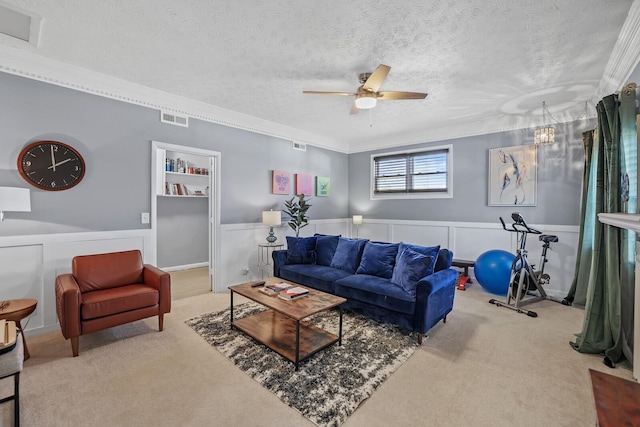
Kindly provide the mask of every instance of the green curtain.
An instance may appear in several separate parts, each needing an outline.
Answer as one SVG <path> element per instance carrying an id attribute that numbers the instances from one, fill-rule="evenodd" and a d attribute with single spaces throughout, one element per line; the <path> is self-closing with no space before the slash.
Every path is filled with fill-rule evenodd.
<path id="1" fill-rule="evenodd" d="M 627 327 L 623 328 L 629 321 L 628 301 L 622 301 L 622 294 L 627 299 L 629 288 L 633 291 L 635 242 L 635 237 L 618 228 L 600 223 L 597 218 L 597 213 L 608 213 L 621 212 L 621 167 L 628 173 L 631 164 L 635 162 L 630 178 L 636 181 L 637 148 L 635 122 L 635 90 L 620 94 L 607 96 L 597 105 L 598 126 L 595 131 L 584 133 L 585 165 L 579 245 L 575 277 L 566 299 L 585 306 L 585 312 L 582 331 L 571 345 L 577 350 L 584 353 L 605 353 L 605 363 L 611 366 L 625 359 L 632 361 L 630 346 L 631 336 Z M 626 202 L 623 207 L 627 210 L 631 207 Z"/>

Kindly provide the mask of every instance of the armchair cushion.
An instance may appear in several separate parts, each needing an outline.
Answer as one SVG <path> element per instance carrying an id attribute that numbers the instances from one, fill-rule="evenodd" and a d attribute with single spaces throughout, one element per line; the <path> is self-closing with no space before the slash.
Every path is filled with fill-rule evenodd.
<path id="1" fill-rule="evenodd" d="M 82 293 L 87 292 L 118 287 L 135 283 L 143 283 L 143 265 L 141 253 L 137 250 L 111 253 L 105 256 L 105 254 L 87 255 L 74 257 L 72 261 L 72 273 Z"/>
<path id="2" fill-rule="evenodd" d="M 154 306 L 159 303 L 159 293 L 157 289 L 141 284 L 135 284 L 120 287 L 82 293 L 81 320 L 88 320 L 120 313 L 146 307 Z"/>

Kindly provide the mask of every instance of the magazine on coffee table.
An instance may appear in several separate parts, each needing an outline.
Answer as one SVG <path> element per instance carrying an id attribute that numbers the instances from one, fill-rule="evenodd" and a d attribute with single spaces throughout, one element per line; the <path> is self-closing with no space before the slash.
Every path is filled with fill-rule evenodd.
<path id="1" fill-rule="evenodd" d="M 279 283 L 270 283 L 265 285 L 265 287 L 272 290 L 277 293 L 287 289 L 293 288 L 293 285 L 281 282 Z"/>
<path id="2" fill-rule="evenodd" d="M 300 298 L 308 295 L 310 293 L 307 289 L 300 287 L 292 287 L 281 291 L 278 295 L 278 297 L 287 300 L 292 300 Z"/>

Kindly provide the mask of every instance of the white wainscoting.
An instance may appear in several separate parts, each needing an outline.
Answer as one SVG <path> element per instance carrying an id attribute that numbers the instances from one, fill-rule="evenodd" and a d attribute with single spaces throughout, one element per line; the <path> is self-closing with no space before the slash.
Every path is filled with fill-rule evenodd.
<path id="1" fill-rule="evenodd" d="M 38 307 L 25 326 L 28 335 L 42 333 L 59 329 L 55 310 L 55 279 L 57 275 L 70 272 L 72 258 L 77 255 L 136 249 L 142 250 L 144 263 L 156 264 L 156 252 L 150 230 L 126 230 L 122 231 L 75 233 L 26 236 L 0 237 L 0 299 L 33 298 L 38 300 Z M 514 253 L 516 248 L 515 235 L 504 231 L 500 225 L 487 223 L 455 223 L 427 221 L 370 220 L 366 219 L 358 229 L 358 237 L 378 241 L 397 242 L 401 241 L 425 245 L 439 245 L 452 249 L 455 258 L 474 260 L 488 249 L 503 249 Z M 214 285 L 214 292 L 226 292 L 227 286 L 261 278 L 261 272 L 258 265 L 258 244 L 266 241 L 268 228 L 259 223 L 221 225 L 221 280 Z M 578 226 L 558 226 L 533 224 L 545 233 L 558 235 L 560 241 L 552 245 L 546 270 L 551 276 L 551 282 L 546 288 L 548 294 L 563 298 L 569 290 L 574 273 L 579 230 Z M 350 219 L 341 218 L 314 221 L 301 231 L 301 236 L 310 236 L 316 233 L 355 237 L 356 231 Z M 531 259 L 537 263 L 541 252 L 540 242 L 533 235 L 528 244 Z M 294 233 L 284 222 L 280 227 L 273 228 L 279 243 L 286 244 L 286 236 Z M 244 275 L 244 268 L 249 268 L 249 272 Z"/>
<path id="2" fill-rule="evenodd" d="M 27 335 L 38 334 L 58 329 L 58 325 L 55 306 L 55 280 L 57 275 L 71 272 L 71 261 L 74 256 L 80 255 L 137 249 L 141 250 L 145 263 L 155 263 L 156 250 L 151 244 L 151 236 L 149 230 L 127 230 L 122 231 L 74 233 L 22 236 L 0 237 L 0 299 L 9 299 L 32 298 L 38 301 L 37 308 L 28 320 L 28 323 L 23 323 Z"/>
<path id="3" fill-rule="evenodd" d="M 500 224 L 488 223 L 479 223 L 424 221 L 370 220 L 365 219 L 364 223 L 357 228 L 358 237 L 376 241 L 397 242 L 401 241 L 423 245 L 439 245 L 453 251 L 455 258 L 473 260 L 486 251 L 494 249 L 501 249 L 515 253 L 517 243 L 515 233 L 505 232 Z M 222 282 L 216 287 L 215 292 L 224 292 L 228 285 L 260 279 L 261 273 L 258 264 L 258 243 L 264 242 L 269 228 L 260 224 L 246 224 L 222 225 Z M 547 256 L 548 262 L 544 271 L 551 275 L 551 282 L 545 289 L 549 295 L 563 298 L 567 293 L 573 280 L 577 250 L 579 226 L 530 225 L 539 229 L 544 233 L 557 235 L 560 242 L 552 244 Z M 309 236 L 315 233 L 332 234 L 355 237 L 357 229 L 351 223 L 351 219 L 315 220 L 301 231 L 301 235 Z M 542 249 L 542 245 L 535 235 L 531 235 L 527 244 L 530 261 L 538 265 Z M 281 227 L 273 228 L 279 243 L 286 243 L 286 235 L 293 235 L 292 231 L 284 222 Z M 243 268 L 249 268 L 249 274 L 243 275 Z"/>

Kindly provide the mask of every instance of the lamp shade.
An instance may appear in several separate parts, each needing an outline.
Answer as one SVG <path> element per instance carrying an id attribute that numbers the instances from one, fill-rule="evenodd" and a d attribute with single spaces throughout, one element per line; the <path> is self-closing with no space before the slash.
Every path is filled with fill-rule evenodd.
<path id="1" fill-rule="evenodd" d="M 270 210 L 272 211 L 263 211 L 262 214 L 262 224 L 265 225 L 271 226 L 280 225 L 281 223 L 281 211 L 276 211 Z"/>
<path id="2" fill-rule="evenodd" d="M 353 223 L 354 225 L 358 225 L 362 224 L 363 220 L 363 216 L 361 215 L 353 215 Z"/>
<path id="3" fill-rule="evenodd" d="M 8 187 L 0 187 L 0 211 L 29 212 L 31 211 L 30 198 L 30 191 L 28 188 Z"/>

